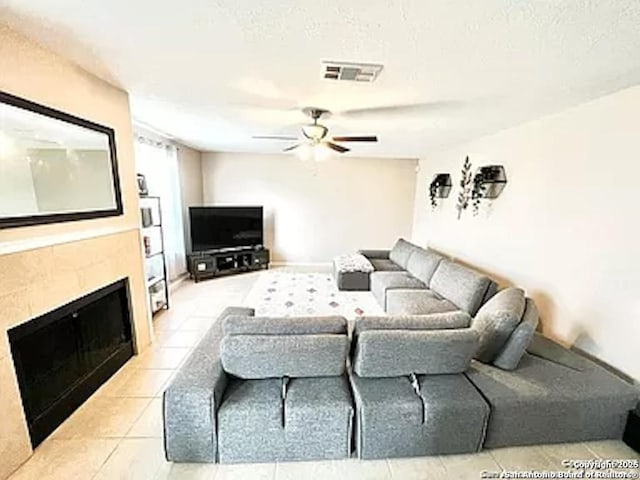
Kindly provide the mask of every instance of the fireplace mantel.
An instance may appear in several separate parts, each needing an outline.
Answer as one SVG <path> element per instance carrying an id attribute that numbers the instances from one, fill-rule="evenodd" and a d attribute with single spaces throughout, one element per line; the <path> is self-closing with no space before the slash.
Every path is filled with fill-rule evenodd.
<path id="1" fill-rule="evenodd" d="M 152 341 L 152 329 L 145 284 L 142 260 L 140 235 L 138 229 L 126 229 L 97 236 L 94 231 L 90 238 L 75 239 L 21 251 L 0 254 L 0 335 L 0 405 L 3 411 L 3 420 L 0 424 L 0 449 L 3 453 L 3 461 L 0 465 L 0 479 L 4 479 L 32 454 L 32 449 L 8 341 L 7 330 L 57 308 L 123 278 L 129 278 L 134 350 L 141 353 Z"/>

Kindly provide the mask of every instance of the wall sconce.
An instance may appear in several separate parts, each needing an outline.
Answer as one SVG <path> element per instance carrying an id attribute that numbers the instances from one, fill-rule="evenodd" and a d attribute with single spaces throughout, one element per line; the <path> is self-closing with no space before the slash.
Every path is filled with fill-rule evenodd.
<path id="1" fill-rule="evenodd" d="M 473 204 L 474 215 L 478 215 L 480 200 L 485 199 L 492 200 L 498 198 L 504 189 L 507 182 L 506 173 L 503 166 L 499 165 L 491 165 L 479 167 L 473 179 L 473 187 L 471 196 Z"/>
<path id="2" fill-rule="evenodd" d="M 451 191 L 452 187 L 451 175 L 447 173 L 439 173 L 434 175 L 432 182 L 430 183 L 429 190 L 430 199 L 432 208 L 435 208 L 437 205 L 437 199 L 442 199 L 448 197 Z"/>

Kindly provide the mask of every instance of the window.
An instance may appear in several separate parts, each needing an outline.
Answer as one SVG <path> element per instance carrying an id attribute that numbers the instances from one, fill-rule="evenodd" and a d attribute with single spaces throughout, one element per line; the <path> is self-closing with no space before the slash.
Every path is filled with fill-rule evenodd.
<path id="1" fill-rule="evenodd" d="M 184 241 L 182 208 L 177 154 L 177 150 L 175 146 L 138 136 L 135 143 L 135 149 L 137 173 L 143 174 L 146 179 L 149 195 L 159 196 L 163 227 L 163 239 L 169 280 L 173 280 L 186 272 L 186 263 Z"/>

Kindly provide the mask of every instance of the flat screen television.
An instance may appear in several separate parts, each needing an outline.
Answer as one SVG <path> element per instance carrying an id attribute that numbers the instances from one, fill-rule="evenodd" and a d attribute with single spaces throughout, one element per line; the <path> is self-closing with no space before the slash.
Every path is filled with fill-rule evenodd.
<path id="1" fill-rule="evenodd" d="M 226 206 L 222 207 L 189 207 L 190 218 L 191 246 L 193 252 L 261 246 L 263 245 L 263 207 L 251 207 Z"/>

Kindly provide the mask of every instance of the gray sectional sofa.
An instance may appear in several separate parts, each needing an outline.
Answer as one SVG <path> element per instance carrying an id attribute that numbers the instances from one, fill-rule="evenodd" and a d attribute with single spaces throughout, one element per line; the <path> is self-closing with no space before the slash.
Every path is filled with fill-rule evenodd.
<path id="1" fill-rule="evenodd" d="M 387 310 L 387 315 L 357 319 L 350 334 L 343 317 L 258 318 L 250 308 L 228 308 L 197 346 L 164 393 L 165 445 L 167 460 L 178 462 L 256 462 L 346 458 L 353 455 L 362 459 L 471 452 L 505 446 L 621 438 L 629 412 L 638 406 L 638 390 L 591 360 L 536 333 L 539 315 L 534 302 L 518 287 L 497 291 L 495 282 L 430 250 L 423 250 L 402 240 L 390 251 L 362 251 L 375 269 L 370 275 L 372 292 Z"/>

